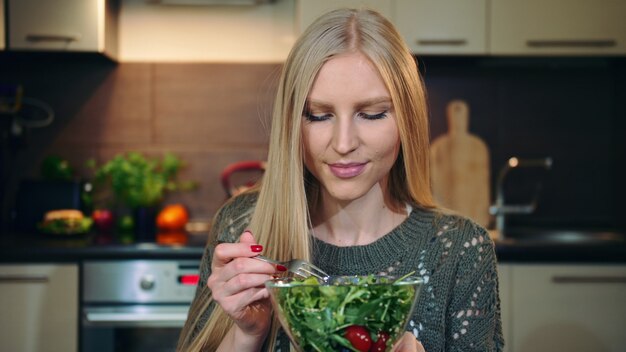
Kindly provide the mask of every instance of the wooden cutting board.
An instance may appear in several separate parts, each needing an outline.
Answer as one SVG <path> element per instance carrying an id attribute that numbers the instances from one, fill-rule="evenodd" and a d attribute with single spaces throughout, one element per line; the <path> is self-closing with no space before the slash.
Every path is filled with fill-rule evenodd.
<path id="1" fill-rule="evenodd" d="M 489 151 L 486 143 L 477 136 L 470 133 L 468 129 L 469 123 L 469 108 L 466 102 L 459 100 L 450 101 L 446 110 L 448 126 L 448 131 L 433 141 L 431 145 L 431 175 L 433 191 L 436 202 L 442 207 L 453 210 L 472 219 L 486 228 L 491 220 L 488 210 L 490 203 L 490 162 Z"/>

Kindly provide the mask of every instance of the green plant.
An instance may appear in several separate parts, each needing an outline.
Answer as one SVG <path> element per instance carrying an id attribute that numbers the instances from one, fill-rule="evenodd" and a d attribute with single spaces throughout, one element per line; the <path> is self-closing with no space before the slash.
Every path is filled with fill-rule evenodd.
<path id="1" fill-rule="evenodd" d="M 177 180 L 178 173 L 183 166 L 183 162 L 178 157 L 171 153 L 167 153 L 161 158 L 148 158 L 138 152 L 129 152 L 125 154 L 119 154 L 98 168 L 94 160 L 88 161 L 88 166 L 94 168 L 96 185 L 105 183 L 109 185 L 113 194 L 117 200 L 132 208 L 157 206 L 161 203 L 166 192 L 171 192 L 179 190 L 188 190 L 194 188 L 196 184 L 190 181 L 181 182 Z"/>

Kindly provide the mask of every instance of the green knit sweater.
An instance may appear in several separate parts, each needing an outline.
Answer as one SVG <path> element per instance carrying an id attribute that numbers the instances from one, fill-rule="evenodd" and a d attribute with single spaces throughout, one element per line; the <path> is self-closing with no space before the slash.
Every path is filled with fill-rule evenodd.
<path id="1" fill-rule="evenodd" d="M 379 274 L 402 275 L 414 271 L 423 278 L 424 282 L 414 313 L 406 329 L 417 337 L 427 352 L 444 351 L 501 351 L 504 345 L 501 324 L 495 251 L 493 243 L 485 230 L 466 218 L 414 207 L 407 219 L 396 228 L 373 243 L 361 246 L 339 247 L 313 238 L 313 262 L 331 275 L 354 275 Z M 253 195 L 236 198 L 222 209 L 216 218 L 212 236 L 217 241 L 235 242 L 249 223 L 249 215 L 256 199 Z M 199 285 L 205 286 L 210 272 L 210 266 L 214 242 L 207 245 L 201 264 L 201 279 Z M 287 336 L 283 332 L 279 337 L 277 351 L 289 352 Z M 210 314 L 210 309 L 203 316 L 205 322 Z"/>

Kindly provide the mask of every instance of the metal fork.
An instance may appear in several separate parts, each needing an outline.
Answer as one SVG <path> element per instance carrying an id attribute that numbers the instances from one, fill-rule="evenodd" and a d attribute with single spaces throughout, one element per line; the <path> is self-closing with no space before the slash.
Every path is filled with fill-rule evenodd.
<path id="1" fill-rule="evenodd" d="M 288 269 L 287 270 L 295 275 L 299 276 L 303 278 L 307 278 L 313 276 L 320 280 L 325 281 L 330 275 L 311 263 L 307 261 L 299 259 L 295 259 L 283 262 L 277 261 L 261 255 L 258 255 L 253 258 L 270 263 L 276 265 L 281 265 Z"/>

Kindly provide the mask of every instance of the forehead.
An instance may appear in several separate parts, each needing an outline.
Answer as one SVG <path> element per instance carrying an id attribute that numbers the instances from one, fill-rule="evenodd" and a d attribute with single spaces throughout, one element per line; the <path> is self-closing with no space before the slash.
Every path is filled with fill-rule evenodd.
<path id="1" fill-rule="evenodd" d="M 317 75 L 309 92 L 308 98 L 315 100 L 322 100 L 348 98 L 352 98 L 357 95 L 364 99 L 369 99 L 383 96 L 389 98 L 389 93 L 385 83 L 377 68 L 368 57 L 359 52 L 352 52 L 341 54 L 333 57 L 324 63 Z"/>

